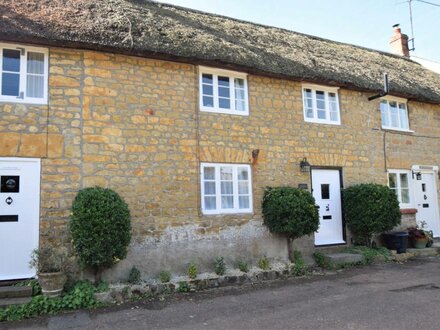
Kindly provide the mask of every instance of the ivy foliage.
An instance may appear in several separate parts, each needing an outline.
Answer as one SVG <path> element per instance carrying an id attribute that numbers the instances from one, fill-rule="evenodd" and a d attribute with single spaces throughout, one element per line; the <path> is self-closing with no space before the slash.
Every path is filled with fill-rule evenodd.
<path id="1" fill-rule="evenodd" d="M 401 222 L 401 217 L 399 203 L 396 195 L 391 189 L 386 186 L 375 184 L 359 184 L 347 188 L 343 190 L 343 197 L 345 213 L 345 219 L 348 226 L 351 231 L 360 242 L 370 246 L 373 234 L 379 234 L 391 230 Z"/>
<path id="2" fill-rule="evenodd" d="M 89 281 L 80 281 L 69 291 L 64 296 L 53 298 L 41 295 L 34 296 L 29 303 L 22 305 L 14 305 L 6 308 L 0 309 L 0 321 L 14 321 L 46 314 L 55 314 L 62 311 L 71 310 L 82 308 L 90 308 L 97 307 L 101 304 L 96 299 L 94 293 L 98 291 Z"/>
<path id="3" fill-rule="evenodd" d="M 128 245 L 131 238 L 131 232 L 130 213 L 127 205 L 117 193 L 110 189 L 98 187 L 86 188 L 79 191 L 73 203 L 70 226 L 73 241 L 73 245 L 80 263 L 84 266 L 90 267 L 95 270 L 95 275 L 104 269 L 110 267 L 118 261 L 126 257 Z"/>
<path id="4" fill-rule="evenodd" d="M 272 232 L 286 235 L 289 239 L 293 239 L 312 234 L 319 229 L 319 213 L 313 197 L 310 192 L 305 190 L 287 186 L 285 187 L 269 187 L 265 190 L 262 207 L 263 211 L 264 222 Z"/>

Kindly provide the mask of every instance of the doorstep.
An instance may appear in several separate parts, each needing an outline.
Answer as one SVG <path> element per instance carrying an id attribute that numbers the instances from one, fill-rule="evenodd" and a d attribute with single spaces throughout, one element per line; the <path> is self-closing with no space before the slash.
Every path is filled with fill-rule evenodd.
<path id="1" fill-rule="evenodd" d="M 432 246 L 432 247 L 420 249 L 410 248 L 407 249 L 407 252 L 414 253 L 418 256 L 421 257 L 423 257 L 436 256 L 440 254 L 440 243 L 434 243 Z"/>

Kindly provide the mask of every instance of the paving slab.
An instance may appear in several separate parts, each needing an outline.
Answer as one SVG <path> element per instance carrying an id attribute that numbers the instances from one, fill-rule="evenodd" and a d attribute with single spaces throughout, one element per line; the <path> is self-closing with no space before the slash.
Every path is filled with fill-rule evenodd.
<path id="1" fill-rule="evenodd" d="M 91 321 L 90 316 L 88 311 L 79 311 L 77 312 L 69 313 L 51 317 L 50 318 L 47 324 L 47 329 L 60 329 L 77 328 L 81 328 L 88 325 Z"/>

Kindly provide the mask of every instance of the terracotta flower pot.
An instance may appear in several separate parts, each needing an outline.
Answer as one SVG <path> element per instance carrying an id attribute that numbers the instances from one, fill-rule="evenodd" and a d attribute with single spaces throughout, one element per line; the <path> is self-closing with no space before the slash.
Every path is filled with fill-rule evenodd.
<path id="1" fill-rule="evenodd" d="M 414 239 L 414 247 L 417 249 L 421 249 L 426 248 L 428 242 L 428 238 L 418 238 Z"/>
<path id="2" fill-rule="evenodd" d="M 62 292 L 67 279 L 66 275 L 62 272 L 57 272 L 53 273 L 38 273 L 38 281 L 42 289 L 43 295 L 51 297 L 55 297 L 59 296 Z"/>

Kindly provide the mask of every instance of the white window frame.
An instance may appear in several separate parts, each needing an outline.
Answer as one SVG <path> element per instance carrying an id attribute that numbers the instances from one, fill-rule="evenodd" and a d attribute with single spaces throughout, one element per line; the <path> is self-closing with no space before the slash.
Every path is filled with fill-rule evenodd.
<path id="1" fill-rule="evenodd" d="M 48 104 L 48 72 L 49 52 L 47 48 L 35 47 L 27 46 L 16 44 L 0 43 L 0 102 L 20 103 L 29 104 Z M 19 92 L 23 93 L 23 97 L 11 96 L 5 95 L 1 95 L 2 78 L 3 58 L 3 49 L 21 50 L 20 61 L 20 65 Z M 44 54 L 44 76 L 43 97 L 41 98 L 30 97 L 26 96 L 27 76 L 27 54 L 30 50 L 30 52 L 35 52 Z"/>
<path id="2" fill-rule="evenodd" d="M 413 201 L 414 199 L 412 193 L 413 189 L 412 188 L 412 182 L 411 171 L 409 170 L 393 169 L 389 169 L 387 172 L 387 178 L 388 186 L 391 190 L 389 178 L 390 173 L 391 174 L 396 174 L 396 182 L 397 186 L 396 189 L 400 207 L 402 209 L 409 208 L 413 208 Z M 408 189 L 409 203 L 402 203 L 401 200 L 401 185 L 400 174 L 407 174 L 408 180 Z"/>
<path id="3" fill-rule="evenodd" d="M 199 69 L 199 106 L 201 111 L 207 112 L 229 114 L 245 116 L 249 116 L 249 98 L 248 93 L 247 74 L 240 72 L 212 68 L 200 66 Z M 230 81 L 230 104 L 231 108 L 229 109 L 219 108 L 218 83 L 218 76 L 222 76 L 229 77 Z M 203 105 L 203 74 L 209 74 L 213 75 L 213 95 L 214 107 L 208 107 Z M 235 110 L 235 78 L 242 79 L 244 80 L 244 104 L 245 102 L 244 110 Z"/>
<path id="4" fill-rule="evenodd" d="M 304 121 L 314 123 L 326 124 L 335 125 L 341 125 L 341 114 L 339 98 L 339 87 L 334 87 L 326 86 L 311 84 L 302 84 L 303 113 L 304 117 Z M 326 107 L 325 107 L 327 119 L 320 119 L 318 118 L 316 102 L 316 91 L 323 91 L 325 95 L 325 99 Z M 330 120 L 330 105 L 329 100 L 328 93 L 334 93 L 336 96 L 336 102 L 338 114 L 338 120 L 334 121 Z M 307 117 L 307 109 L 306 104 L 305 89 L 312 89 L 312 100 L 313 114 L 313 118 Z"/>
<path id="5" fill-rule="evenodd" d="M 206 215 L 232 214 L 253 213 L 253 202 L 252 181 L 252 177 L 251 166 L 247 164 L 225 163 L 201 163 L 200 168 L 201 204 L 202 213 Z M 231 166 L 233 169 L 233 188 L 234 208 L 228 209 L 221 209 L 221 192 L 220 169 L 223 166 Z M 205 193 L 204 184 L 204 167 L 215 167 L 216 204 L 217 208 L 214 210 L 206 210 L 204 197 Z M 237 168 L 244 167 L 248 169 L 249 208 L 245 209 L 239 209 L 238 179 Z"/>
<path id="6" fill-rule="evenodd" d="M 407 101 L 407 99 L 397 97 L 393 96 L 385 96 L 387 97 L 382 97 L 380 100 L 379 108 L 381 117 L 380 116 L 381 124 L 382 129 L 399 131 L 406 132 L 415 132 L 411 130 L 410 131 L 409 113 Z M 399 104 L 404 104 L 406 109 L 407 118 L 406 119 L 408 123 L 408 128 L 397 127 L 389 126 L 384 126 L 382 119 L 381 105 L 382 101 L 387 101 L 388 108 L 387 111 L 388 121 L 391 125 L 391 111 L 389 106 L 389 102 L 396 102 L 398 111 L 397 112 L 398 116 L 398 120 L 399 126 L 401 123 L 401 116 L 399 106 Z"/>

